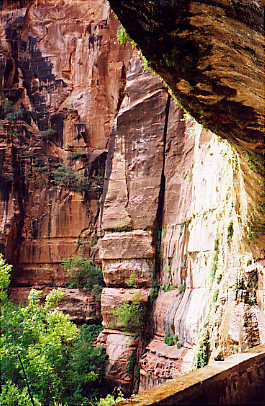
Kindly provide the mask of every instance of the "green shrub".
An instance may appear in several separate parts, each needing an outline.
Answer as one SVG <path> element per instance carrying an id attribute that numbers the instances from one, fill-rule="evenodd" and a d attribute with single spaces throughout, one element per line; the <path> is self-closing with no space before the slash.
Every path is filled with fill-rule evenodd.
<path id="1" fill-rule="evenodd" d="M 43 307 L 39 303 L 41 292 L 32 289 L 29 295 L 27 304 L 16 306 L 7 298 L 7 293 L 10 267 L 6 265 L 0 256 L 0 284 L 2 303 L 0 348 L 1 364 L 1 385 L 2 391 L 0 399 L 2 405 L 13 406 L 17 405 L 32 406 L 34 401 L 35 406 L 48 405 L 76 406 L 87 405 L 95 399 L 106 395 L 105 386 L 103 380 L 107 363 L 107 356 L 104 348 L 95 346 L 95 341 L 102 327 L 94 325 L 89 326 L 83 325 L 80 330 L 71 322 L 67 316 L 57 309 L 52 310 L 62 296 L 62 292 L 54 289 L 46 298 Z"/>
<path id="2" fill-rule="evenodd" d="M 109 394 L 108 394 L 106 398 L 100 398 L 102 399 L 98 400 L 100 401 L 95 403 L 95 406 L 111 406 L 125 399 L 120 389 L 118 389 L 118 393 L 117 396 L 116 396 Z"/>
<path id="3" fill-rule="evenodd" d="M 86 177 L 81 174 L 74 171 L 68 167 L 69 166 L 63 164 L 53 171 L 53 175 L 55 183 L 61 185 L 68 187 L 72 191 L 81 193 L 87 190 L 89 186 L 89 181 Z"/>
<path id="4" fill-rule="evenodd" d="M 185 290 L 185 286 L 182 284 L 178 286 L 178 294 L 182 294 Z"/>
<path id="5" fill-rule="evenodd" d="M 157 298 L 159 290 L 159 285 L 156 280 L 154 282 L 153 280 L 152 286 L 150 292 L 150 303 L 152 304 L 155 299 Z"/>
<path id="6" fill-rule="evenodd" d="M 207 365 L 210 355 L 210 351 L 209 336 L 208 332 L 205 332 L 203 336 L 200 338 L 198 346 L 198 349 L 195 356 L 194 363 L 195 367 L 198 368 L 205 367 L 203 366 Z"/>
<path id="7" fill-rule="evenodd" d="M 135 275 L 133 271 L 132 270 L 130 277 L 126 282 L 127 286 L 131 288 L 137 288 L 137 285 L 135 281 Z"/>
<path id="8" fill-rule="evenodd" d="M 44 131 L 40 131 L 40 136 L 43 140 L 48 141 L 46 140 L 51 140 L 56 133 L 52 128 L 48 128 L 50 129 Z"/>
<path id="9" fill-rule="evenodd" d="M 28 112 L 26 109 L 22 107 L 23 108 L 16 109 L 14 104 L 11 100 L 7 99 L 3 102 L 3 107 L 4 119 L 5 119 L 12 123 L 13 122 L 14 124 L 17 120 L 21 119 L 21 120 L 25 119 L 28 113 Z"/>
<path id="10" fill-rule="evenodd" d="M 86 259 L 80 256 L 78 256 L 71 258 L 64 258 L 62 262 L 62 266 L 69 271 L 69 276 L 66 285 L 71 288 L 76 288 L 85 290 L 93 292 L 96 296 L 100 295 L 102 288 L 104 286 L 103 274 L 100 266 L 89 258 Z"/>
<path id="11" fill-rule="evenodd" d="M 174 290 L 174 285 L 171 285 L 169 282 L 167 285 L 162 285 L 161 287 L 161 291 L 162 289 L 165 293 L 166 292 Z"/>
<path id="12" fill-rule="evenodd" d="M 169 346 L 173 346 L 177 344 L 178 340 L 178 335 L 174 334 L 167 333 L 164 338 L 164 343 L 168 345 Z"/>
<path id="13" fill-rule="evenodd" d="M 131 42 L 131 38 L 130 37 L 127 33 L 125 29 L 122 25 L 120 25 L 118 31 L 117 29 L 116 37 L 119 43 L 122 44 L 126 44 L 126 42 Z"/>
<path id="14" fill-rule="evenodd" d="M 138 335 L 141 335 L 143 331 L 145 326 L 145 322 L 146 310 L 141 299 L 133 301 L 127 300 L 113 311 L 113 315 L 117 317 L 117 321 L 118 327 L 122 329 L 122 330 L 134 332 Z"/>
<path id="15" fill-rule="evenodd" d="M 76 151 L 69 153 L 67 159 L 71 161 L 75 161 L 81 159 L 87 159 L 88 157 L 88 153 L 85 151 Z"/>

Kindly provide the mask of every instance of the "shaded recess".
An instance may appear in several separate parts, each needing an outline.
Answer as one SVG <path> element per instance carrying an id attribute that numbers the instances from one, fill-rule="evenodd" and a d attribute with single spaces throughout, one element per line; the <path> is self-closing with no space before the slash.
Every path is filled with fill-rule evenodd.
<path id="1" fill-rule="evenodd" d="M 122 1 L 110 0 L 110 5 L 133 40 L 139 45 L 151 68 L 162 77 L 174 95 L 199 123 L 230 142 L 240 156 L 240 167 L 238 171 L 242 173 L 244 188 L 248 195 L 248 214 L 244 233 L 250 233 L 251 238 L 264 235 L 264 208 L 265 204 L 264 193 L 264 65 L 263 42 L 264 9 L 261 1 L 237 1 L 205 0 L 199 1 L 187 0 L 144 0 L 140 2 L 135 0 L 126 0 Z M 252 180 L 252 187 L 249 186 L 249 175 Z M 264 250 L 264 241 L 258 245 Z M 242 193 L 236 188 L 236 193 Z M 243 215 L 238 210 L 238 215 Z"/>

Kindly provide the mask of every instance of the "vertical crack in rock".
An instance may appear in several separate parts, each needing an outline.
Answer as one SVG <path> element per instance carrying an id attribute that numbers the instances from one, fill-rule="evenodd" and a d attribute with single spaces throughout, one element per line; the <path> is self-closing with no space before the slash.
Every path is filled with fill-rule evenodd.
<path id="1" fill-rule="evenodd" d="M 115 144 L 115 139 L 117 127 L 117 118 L 116 118 L 112 127 L 111 132 L 108 151 L 105 170 L 105 177 L 103 187 L 102 195 L 100 205 L 99 227 L 100 233 L 102 229 L 102 223 L 103 211 L 107 194 L 108 190 L 109 183 L 110 177 L 112 170 L 112 163 L 114 154 Z"/>
<path id="2" fill-rule="evenodd" d="M 155 237 L 156 245 L 156 249 L 155 270 L 156 276 L 160 274 L 161 249 L 161 233 L 162 229 L 163 211 L 164 206 L 165 186 L 165 157 L 166 143 L 168 123 L 170 103 L 171 97 L 172 96 L 168 95 L 166 106 L 165 117 L 165 121 L 163 137 L 163 162 L 161 176 L 160 190 L 158 200 L 158 204 L 156 222 L 157 228 Z"/>
<path id="3" fill-rule="evenodd" d="M 18 160 L 18 152 L 16 147 L 12 144 L 12 151 L 11 149 L 12 159 L 13 185 L 14 194 L 16 197 L 18 208 L 16 215 L 16 219 L 17 229 L 15 237 L 15 241 L 13 243 L 14 250 L 13 257 L 13 261 L 14 265 L 17 265 L 19 258 L 18 258 L 21 239 L 22 230 L 24 225 L 24 219 L 25 213 L 23 199 L 23 195 L 25 199 L 25 193 L 24 186 L 23 182 L 20 170 L 21 170 Z"/>

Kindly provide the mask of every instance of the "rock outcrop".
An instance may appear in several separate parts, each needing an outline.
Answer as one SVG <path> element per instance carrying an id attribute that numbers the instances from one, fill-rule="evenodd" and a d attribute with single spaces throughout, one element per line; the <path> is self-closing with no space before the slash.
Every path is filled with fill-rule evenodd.
<path id="1" fill-rule="evenodd" d="M 1 11 L 1 39 L 2 99 L 0 143 L 1 197 L 1 250 L 13 267 L 11 298 L 18 302 L 25 300 L 31 287 L 43 290 L 43 297 L 54 287 L 62 287 L 65 294 L 60 306 L 78 324 L 102 321 L 104 328 L 97 341 L 106 348 L 109 359 L 107 379 L 114 386 L 120 386 L 126 395 L 139 387 L 140 391 L 164 382 L 177 374 L 184 374 L 194 366 L 206 365 L 210 357 L 220 360 L 231 354 L 265 342 L 264 239 L 260 232 L 261 166 L 253 164 L 254 173 L 249 170 L 251 153 L 261 154 L 261 117 L 259 107 L 259 70 L 251 59 L 252 72 L 237 64 L 234 76 L 224 75 L 223 81 L 216 74 L 217 66 L 226 68 L 230 50 L 222 61 L 221 50 L 231 49 L 231 43 L 244 33 L 240 19 L 226 48 L 222 39 L 236 15 L 224 11 L 220 2 L 138 2 L 135 17 L 145 10 L 139 21 L 139 44 L 145 33 L 146 45 L 143 51 L 147 58 L 156 46 L 155 58 L 151 63 L 195 116 L 223 137 L 228 138 L 236 149 L 200 125 L 177 104 L 158 77 L 149 69 L 144 69 L 138 53 L 130 44 L 119 44 L 115 36 L 119 26 L 106 1 L 52 1 L 4 4 Z M 101 262 L 106 287 L 102 291 L 101 310 L 94 294 L 65 286 L 69 274 L 61 265 L 63 258 L 81 255 Z M 259 55 L 259 24 L 252 14 L 250 21 L 253 37 L 236 54 L 248 59 L 252 51 Z M 126 26 L 136 1 L 111 1 Z M 158 41 L 160 6 L 176 17 L 175 8 L 180 3 L 178 20 L 166 22 Z M 207 56 L 205 37 L 209 21 L 214 21 Z M 141 18 L 148 15 L 151 5 L 156 13 L 142 24 Z M 165 49 L 174 44 L 172 59 Z M 128 32 L 134 37 L 132 25 L 128 24 Z M 253 140 L 246 143 L 252 128 Z M 167 34 L 172 23 L 178 25 Z M 236 81 L 241 87 L 235 92 Z M 244 148 L 248 154 L 239 155 Z"/>
<path id="2" fill-rule="evenodd" d="M 121 1 L 111 0 L 110 5 L 117 14 L 128 33 L 140 46 L 150 65 L 165 81 L 173 93 L 197 121 L 223 138 L 228 139 L 232 146 L 239 152 L 247 203 L 247 215 L 239 210 L 237 215 L 246 217 L 247 225 L 244 230 L 246 238 L 250 231 L 260 234 L 254 245 L 263 251 L 265 246 L 264 193 L 264 55 L 263 48 L 264 6 L 262 1 L 228 1 L 216 0 L 210 1 L 177 0 L 155 1 L 143 0 L 140 5 L 138 1 Z M 249 172 L 253 173 L 251 188 L 248 177 Z"/>
<path id="3" fill-rule="evenodd" d="M 126 69 L 131 52 L 131 47 L 120 45 L 115 41 L 118 25 L 106 2 L 41 1 L 37 4 L 30 2 L 23 4 L 9 3 L 1 6 L 1 92 L 2 104 L 1 139 L 1 249 L 7 260 L 13 264 L 13 285 L 24 287 L 64 286 L 68 275 L 61 265 L 62 258 L 77 255 L 94 255 L 101 194 L 103 189 L 104 171 L 111 128 L 122 100 Z M 20 121 L 7 116 L 19 108 L 24 114 Z M 83 309 L 83 293 L 72 296 L 73 310 L 78 299 Z M 91 318 L 90 310 L 78 321 L 83 322 Z M 80 182 L 86 182 L 86 190 L 80 192 Z M 23 299 L 24 294 L 22 289 L 15 292 Z M 68 291 L 65 296 L 69 301 L 73 292 Z M 95 319 L 99 320 L 99 312 L 95 312 Z M 89 294 L 86 300 L 95 300 Z M 71 310 L 71 317 L 76 318 Z"/>

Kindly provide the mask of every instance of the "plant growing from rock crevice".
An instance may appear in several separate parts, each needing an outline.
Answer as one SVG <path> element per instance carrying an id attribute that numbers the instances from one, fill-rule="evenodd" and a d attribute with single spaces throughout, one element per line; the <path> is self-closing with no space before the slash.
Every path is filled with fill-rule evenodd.
<path id="1" fill-rule="evenodd" d="M 132 332 L 139 336 L 142 335 L 145 327 L 146 315 L 146 309 L 140 296 L 136 294 L 132 296 L 132 300 L 126 300 L 115 309 L 112 312 L 113 315 L 116 316 L 116 323 L 114 323 L 117 327 L 125 331 Z"/>
<path id="2" fill-rule="evenodd" d="M 76 288 L 91 292 L 97 301 L 101 300 L 100 299 L 102 288 L 105 286 L 103 278 L 103 274 L 101 268 L 99 264 L 89 258 L 86 259 L 80 256 L 77 256 L 72 258 L 64 258 L 62 262 L 63 268 L 67 269 L 69 274 L 68 279 L 66 285 L 71 288 Z"/>

